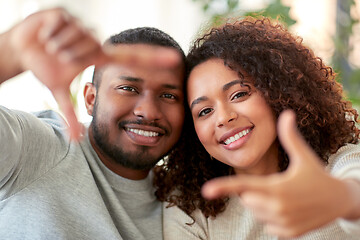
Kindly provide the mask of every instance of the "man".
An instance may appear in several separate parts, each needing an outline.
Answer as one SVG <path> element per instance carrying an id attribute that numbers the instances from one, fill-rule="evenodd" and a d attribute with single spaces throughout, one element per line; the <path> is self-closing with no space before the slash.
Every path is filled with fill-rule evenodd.
<path id="1" fill-rule="evenodd" d="M 34 14 L 0 37 L 0 47 L 4 55 L 0 59 L 0 83 L 28 68 L 50 89 L 61 106 L 70 126 L 72 139 L 68 137 L 63 120 L 50 110 L 33 115 L 0 107 L 0 225 L 0 237 L 4 239 L 162 239 L 161 205 L 153 195 L 151 168 L 172 149 L 180 137 L 184 115 L 184 98 L 183 94 L 184 62 L 178 60 L 185 55 L 173 39 L 161 31 L 151 28 L 132 29 L 111 37 L 105 46 L 111 46 L 105 54 L 96 40 L 62 9 L 53 9 Z M 83 69 L 92 64 L 97 64 L 93 83 L 86 85 L 84 94 L 87 112 L 94 117 L 87 131 L 80 140 L 79 128 L 69 100 L 68 88 L 73 78 Z M 114 61 L 118 64 L 107 64 Z"/>

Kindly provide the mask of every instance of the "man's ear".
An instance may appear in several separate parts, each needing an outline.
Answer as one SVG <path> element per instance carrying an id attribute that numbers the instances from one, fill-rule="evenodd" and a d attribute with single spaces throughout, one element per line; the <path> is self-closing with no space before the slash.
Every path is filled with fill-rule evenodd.
<path id="1" fill-rule="evenodd" d="M 85 85 L 84 89 L 84 93 L 83 91 L 85 104 L 87 111 L 87 113 L 91 116 L 92 116 L 95 102 L 96 94 L 96 89 L 95 85 L 89 82 Z"/>

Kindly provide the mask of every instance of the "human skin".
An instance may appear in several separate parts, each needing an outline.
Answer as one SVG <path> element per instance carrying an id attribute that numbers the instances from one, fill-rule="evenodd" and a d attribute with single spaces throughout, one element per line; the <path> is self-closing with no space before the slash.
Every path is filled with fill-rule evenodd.
<path id="1" fill-rule="evenodd" d="M 307 143 L 296 128 L 294 112 L 287 110 L 282 113 L 277 121 L 273 119 L 261 96 L 253 93 L 247 94 L 247 89 L 238 84 L 227 84 L 238 78 L 235 72 L 224 66 L 223 60 L 209 60 L 196 66 L 190 75 L 187 88 L 189 92 L 188 102 L 192 109 L 195 127 L 200 140 L 209 153 L 217 159 L 233 167 L 237 175 L 211 180 L 204 184 L 202 191 L 203 196 L 210 199 L 233 194 L 239 194 L 243 206 L 251 209 L 258 221 L 263 222 L 268 233 L 281 237 L 295 237 L 322 226 L 338 218 L 353 220 L 360 219 L 360 183 L 352 179 L 338 179 L 333 177 L 325 171 L 320 159 Z M 286 171 L 279 173 L 276 169 L 276 160 L 267 154 L 272 147 L 276 136 L 289 156 L 290 164 Z M 245 137 L 232 143 L 227 147 L 219 140 L 223 135 L 222 128 L 231 127 L 239 130 L 238 121 L 241 126 L 256 126 Z M 256 128 L 261 128 L 260 137 L 256 139 Z M 246 105 L 246 109 L 242 109 L 241 104 Z M 265 119 L 269 125 L 261 123 Z M 263 149 L 265 145 L 269 150 Z M 264 124 L 267 128 L 260 127 Z M 255 114 L 259 110 L 259 115 Z M 253 146 L 248 146 L 249 142 Z M 256 141 L 251 140 L 255 137 Z"/>
<path id="2" fill-rule="evenodd" d="M 157 161 L 173 147 L 180 137 L 184 117 L 183 72 L 182 66 L 167 68 L 152 68 L 136 67 L 120 65 L 116 66 L 105 66 L 98 88 L 90 82 L 86 85 L 84 93 L 88 114 L 93 116 L 96 121 L 93 120 L 89 128 L 89 136 L 92 145 L 106 166 L 114 172 L 129 179 L 141 179 L 147 176 L 149 170 L 155 165 Z M 135 51 L 140 47 L 145 48 L 152 48 L 152 46 L 141 44 L 130 44 L 127 46 Z M 96 140 L 95 132 L 97 128 L 100 135 Z M 100 144 L 108 147 L 98 146 Z"/>
<path id="3" fill-rule="evenodd" d="M 26 70 L 31 70 L 34 74 L 43 84 L 47 86 L 54 96 L 66 118 L 70 127 L 70 134 L 73 139 L 79 139 L 81 134 L 81 126 L 78 122 L 71 101 L 69 88 L 72 81 L 82 70 L 91 65 L 101 65 L 115 62 L 121 64 L 133 66 L 156 67 L 166 67 L 173 66 L 179 63 L 181 58 L 177 52 L 172 49 L 156 47 L 141 51 L 130 51 L 128 47 L 114 49 L 110 47 L 108 48 L 103 48 L 97 39 L 93 36 L 91 32 L 82 26 L 78 19 L 74 18 L 61 8 L 56 8 L 38 12 L 31 15 L 8 31 L 0 35 L 0 43 L 2 55 L 0 59 L 0 83 Z"/>
<path id="4" fill-rule="evenodd" d="M 197 134 L 201 142 L 210 155 L 222 162 L 233 167 L 236 173 L 241 173 L 261 175 L 273 173 L 278 171 L 277 163 L 278 161 L 278 147 L 276 139 L 276 122 L 275 117 L 271 109 L 259 91 L 254 88 L 251 83 L 251 78 L 247 77 L 243 80 L 244 85 L 241 85 L 239 76 L 236 72 L 225 66 L 223 60 L 217 59 L 210 59 L 200 64 L 193 69 L 189 77 L 187 86 L 188 98 L 188 102 L 191 107 L 192 116 Z M 235 137 L 238 138 L 240 133 L 241 138 L 234 140 L 230 143 L 230 139 Z"/>

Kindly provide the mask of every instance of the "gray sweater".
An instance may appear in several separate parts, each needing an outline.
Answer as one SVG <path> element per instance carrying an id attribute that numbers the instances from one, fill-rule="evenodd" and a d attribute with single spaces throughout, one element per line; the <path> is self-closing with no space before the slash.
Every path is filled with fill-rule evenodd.
<path id="1" fill-rule="evenodd" d="M 217 240 L 270 240 L 281 239 L 276 237 L 268 235 L 264 230 L 264 226 L 260 223 L 256 221 L 252 213 L 249 209 L 242 207 L 237 197 L 232 197 L 225 211 L 220 214 L 215 218 L 210 217 L 206 218 L 198 208 L 192 215 L 196 222 L 191 225 L 185 224 L 194 222 L 185 212 L 176 207 L 165 208 L 166 202 L 164 205 L 164 240 L 186 240 L 190 239 Z M 338 178 L 350 178 L 360 180 L 360 146 L 350 144 L 339 149 L 337 153 L 333 155 L 329 158 L 329 164 L 326 169 L 329 173 Z M 307 240 L 360 240 L 360 220 L 354 221 L 347 221 L 339 219 L 323 227 L 313 231 L 296 239 Z"/>
<path id="2" fill-rule="evenodd" d="M 41 112 L 37 117 L 33 115 L 0 107 L 0 239 L 12 240 L 39 239 L 53 240 L 60 239 L 100 239 L 113 240 L 118 239 L 131 240 L 152 239 L 157 240 L 162 239 L 161 205 L 154 196 L 151 176 L 143 180 L 135 181 L 123 178 L 117 175 L 104 166 L 91 146 L 87 135 L 80 143 L 69 142 L 62 119 L 52 111 Z"/>

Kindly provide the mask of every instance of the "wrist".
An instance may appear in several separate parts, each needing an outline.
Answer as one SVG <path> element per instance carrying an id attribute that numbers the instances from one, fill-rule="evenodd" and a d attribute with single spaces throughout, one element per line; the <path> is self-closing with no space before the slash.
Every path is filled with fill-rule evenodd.
<path id="1" fill-rule="evenodd" d="M 21 46 L 19 46 L 19 43 L 21 43 L 22 39 L 19 39 L 19 34 L 16 33 L 20 30 L 18 30 L 18 24 L 8 31 L 7 44 L 8 49 L 11 61 L 9 62 L 12 64 L 12 68 L 14 71 L 15 75 L 20 73 L 26 70 L 26 68 L 25 70 L 21 61 Z"/>
<path id="2" fill-rule="evenodd" d="M 22 65 L 20 61 L 20 54 L 18 49 L 14 40 L 14 27 L 6 32 L 0 35 L 0 43 L 2 56 L 0 59 L 0 83 L 10 78 L 15 76 L 23 71 Z"/>
<path id="3" fill-rule="evenodd" d="M 349 220 L 355 220 L 360 219 L 360 182 L 354 179 L 345 179 L 344 182 L 348 192 L 347 201 L 343 203 L 348 205 L 348 210 L 343 217 L 344 219 Z"/>

